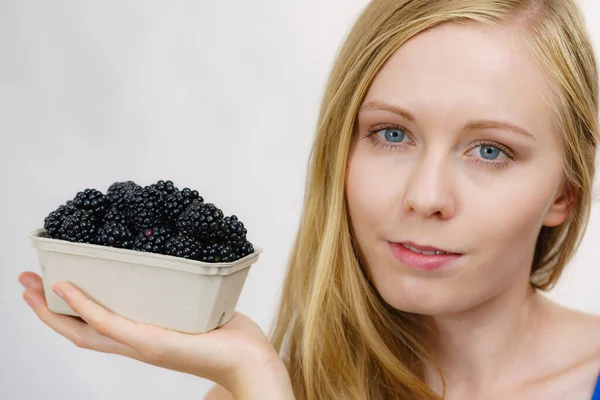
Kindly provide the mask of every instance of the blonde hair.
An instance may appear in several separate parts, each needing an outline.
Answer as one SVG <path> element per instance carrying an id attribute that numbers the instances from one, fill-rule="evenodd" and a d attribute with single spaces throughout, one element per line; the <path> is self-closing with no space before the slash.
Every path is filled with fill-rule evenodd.
<path id="1" fill-rule="evenodd" d="M 345 194 L 345 178 L 349 147 L 357 113 L 369 86 L 380 67 L 407 40 L 425 30 L 447 22 L 462 23 L 472 21 L 493 25 L 512 21 L 521 27 L 533 52 L 546 72 L 555 98 L 553 115 L 562 135 L 565 189 L 575 194 L 569 218 L 558 227 L 542 228 L 536 246 L 530 284 L 544 291 L 552 287 L 578 247 L 587 227 L 592 199 L 592 187 L 595 169 L 595 153 L 599 137 L 597 124 L 598 87 L 596 62 L 580 10 L 572 0 L 373 0 L 362 12 L 337 55 L 323 97 L 314 144 L 311 152 L 302 216 L 290 257 L 280 305 L 271 335 L 273 344 L 286 363 L 298 399 L 440 399 L 424 382 L 423 367 L 426 359 L 436 365 L 428 353 L 426 344 L 431 333 L 421 316 L 396 310 L 387 305 L 370 284 L 362 268 L 348 218 Z"/>

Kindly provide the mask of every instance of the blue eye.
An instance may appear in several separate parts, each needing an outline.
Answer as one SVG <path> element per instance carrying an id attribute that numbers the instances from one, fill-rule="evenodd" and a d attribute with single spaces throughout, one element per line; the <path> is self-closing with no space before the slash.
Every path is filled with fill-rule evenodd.
<path id="1" fill-rule="evenodd" d="M 492 170 L 498 171 L 508 167 L 509 164 L 517 159 L 517 157 L 512 150 L 503 145 L 490 142 L 479 143 L 472 147 L 470 152 L 473 156 L 471 158 L 473 163 L 481 165 Z M 397 125 L 390 125 L 369 130 L 367 135 L 362 138 L 369 140 L 374 147 L 394 151 L 402 151 L 407 150 L 412 147 L 410 143 L 402 143 L 405 138 L 410 138 L 405 128 Z M 475 151 L 479 148 L 478 152 Z"/>
<path id="2" fill-rule="evenodd" d="M 480 154 L 483 158 L 490 160 L 495 160 L 500 153 L 502 153 L 500 149 L 494 146 L 486 145 L 481 145 Z M 489 158 L 487 157 L 490 156 Z"/>
<path id="3" fill-rule="evenodd" d="M 385 128 L 387 129 L 382 129 L 377 132 L 382 132 L 384 133 L 383 137 L 387 140 L 393 143 L 398 143 L 402 142 L 402 140 L 406 135 L 406 134 L 402 129 L 394 128 Z"/>

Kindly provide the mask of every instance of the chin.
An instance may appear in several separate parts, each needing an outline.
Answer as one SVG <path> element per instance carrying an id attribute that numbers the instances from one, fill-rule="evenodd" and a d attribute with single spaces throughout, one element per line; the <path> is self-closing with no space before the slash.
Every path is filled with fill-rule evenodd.
<path id="1" fill-rule="evenodd" d="M 397 310 L 403 312 L 416 314 L 433 316 L 438 315 L 453 313 L 454 309 L 452 306 L 447 304 L 442 306 L 433 302 L 431 303 L 418 304 L 414 304 L 414 302 L 395 301 L 393 300 L 389 301 L 384 298 L 384 300 L 388 305 Z"/>
<path id="2" fill-rule="evenodd" d="M 407 282 L 390 282 L 388 279 L 385 284 L 379 285 L 375 282 L 374 286 L 383 300 L 390 306 L 399 311 L 418 314 L 434 316 L 439 315 L 446 315 L 460 313 L 476 306 L 476 300 L 465 295 L 460 295 L 461 291 L 450 288 L 431 287 L 437 285 L 419 285 L 414 283 L 410 284 Z"/>

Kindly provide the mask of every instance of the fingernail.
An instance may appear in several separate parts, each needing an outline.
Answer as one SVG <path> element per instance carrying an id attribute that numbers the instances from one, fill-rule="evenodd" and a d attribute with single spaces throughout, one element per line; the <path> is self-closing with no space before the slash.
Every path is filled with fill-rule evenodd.
<path id="1" fill-rule="evenodd" d="M 35 303 L 34 299 L 27 295 L 23 297 L 24 298 L 28 305 L 33 308 L 35 304 Z"/>
<path id="2" fill-rule="evenodd" d="M 52 289 L 54 293 L 60 297 L 60 298 L 64 299 L 64 293 L 57 287 L 53 287 Z"/>

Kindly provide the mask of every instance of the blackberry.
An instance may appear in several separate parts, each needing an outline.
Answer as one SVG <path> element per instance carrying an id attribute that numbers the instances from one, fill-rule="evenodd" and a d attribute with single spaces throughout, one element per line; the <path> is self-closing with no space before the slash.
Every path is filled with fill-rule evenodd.
<path id="1" fill-rule="evenodd" d="M 171 194 L 177 192 L 178 190 L 174 185 L 172 181 L 168 180 L 166 181 L 160 180 L 156 183 L 149 186 L 151 187 L 158 190 L 162 193 L 164 197 L 166 197 Z"/>
<path id="2" fill-rule="evenodd" d="M 197 200 L 203 204 L 204 200 L 196 190 L 192 190 L 188 188 L 185 188 L 181 191 L 175 192 L 167 196 L 165 202 L 165 220 L 174 228 L 176 225 L 177 220 L 181 213 L 195 200 Z"/>
<path id="3" fill-rule="evenodd" d="M 184 236 L 178 236 L 174 237 L 167 241 L 165 248 L 164 254 L 188 259 L 196 260 L 199 255 L 199 248 L 198 244 L 194 239 Z"/>
<path id="4" fill-rule="evenodd" d="M 205 244 L 200 246 L 199 255 L 198 259 L 203 262 L 216 263 L 226 263 L 233 262 L 254 252 L 253 248 L 244 246 L 237 250 L 227 242 L 215 243 Z"/>
<path id="5" fill-rule="evenodd" d="M 76 210 L 73 214 L 65 219 L 58 233 L 58 237 L 63 240 L 81 243 L 90 243 L 96 234 L 97 226 L 97 219 L 93 212 L 89 210 Z"/>
<path id="6" fill-rule="evenodd" d="M 216 258 L 220 259 L 219 255 L 218 250 L 219 243 L 209 243 L 207 244 L 202 244 L 199 248 L 199 255 L 198 257 L 199 261 L 213 263 L 219 262 Z"/>
<path id="7" fill-rule="evenodd" d="M 106 196 L 101 192 L 95 189 L 85 189 L 84 191 L 78 192 L 76 196 L 72 201 L 73 206 L 78 209 L 91 211 L 97 216 L 101 216 L 105 209 L 108 203 Z"/>
<path id="8" fill-rule="evenodd" d="M 223 243 L 225 243 L 232 247 L 236 255 L 236 260 L 244 257 L 255 252 L 254 247 L 249 241 L 245 240 L 242 242 L 235 242 L 227 241 Z"/>
<path id="9" fill-rule="evenodd" d="M 126 209 L 121 209 L 115 206 L 111 207 L 113 208 L 108 209 L 106 213 L 103 218 L 104 222 L 115 222 L 123 225 L 130 228 L 130 221 Z"/>
<path id="10" fill-rule="evenodd" d="M 128 206 L 128 215 L 131 222 L 137 230 L 153 227 L 162 221 L 164 210 L 164 200 L 160 191 L 156 189 L 147 186 L 145 187 L 138 187 L 128 193 L 126 197 Z"/>
<path id="11" fill-rule="evenodd" d="M 205 241 L 210 241 L 215 242 L 225 237 L 226 231 L 226 224 L 223 218 L 223 212 L 212 203 L 203 203 L 198 200 L 194 200 L 179 217 L 176 224 L 177 228 L 185 235 Z"/>
<path id="12" fill-rule="evenodd" d="M 126 198 L 127 194 L 136 188 L 141 187 L 132 181 L 125 181 L 123 182 L 115 182 L 109 187 L 107 191 L 106 196 L 111 204 L 111 207 L 118 209 L 124 209 L 127 204 Z"/>
<path id="13" fill-rule="evenodd" d="M 236 254 L 234 250 L 231 246 L 226 243 L 219 243 L 216 250 L 217 255 L 215 258 L 215 262 L 221 262 L 226 263 L 235 261 L 237 258 Z"/>
<path id="14" fill-rule="evenodd" d="M 73 206 L 72 201 L 69 201 L 65 204 L 60 206 L 55 210 L 50 213 L 44 220 L 44 227 L 46 231 L 50 237 L 57 237 L 59 231 L 62 225 L 66 218 L 72 215 L 77 209 Z"/>
<path id="15" fill-rule="evenodd" d="M 245 241 L 243 245 L 235 251 L 238 258 L 242 258 L 253 253 L 254 253 L 255 250 L 251 242 L 247 241 Z"/>
<path id="16" fill-rule="evenodd" d="M 112 222 L 106 222 L 103 226 L 98 229 L 93 242 L 95 244 L 120 248 L 131 249 L 133 246 L 133 236 L 129 228 L 125 225 L 118 222 L 110 221 Z"/>
<path id="17" fill-rule="evenodd" d="M 243 222 L 238 220 L 238 218 L 235 214 L 224 218 L 226 224 L 225 235 L 225 239 L 229 241 L 233 244 L 235 248 L 242 246 L 246 240 L 247 229 L 244 226 Z"/>
<path id="18" fill-rule="evenodd" d="M 154 227 L 145 229 L 136 236 L 133 245 L 133 249 L 140 251 L 164 254 L 165 243 L 175 235 L 167 228 L 163 226 L 156 226 Z"/>

